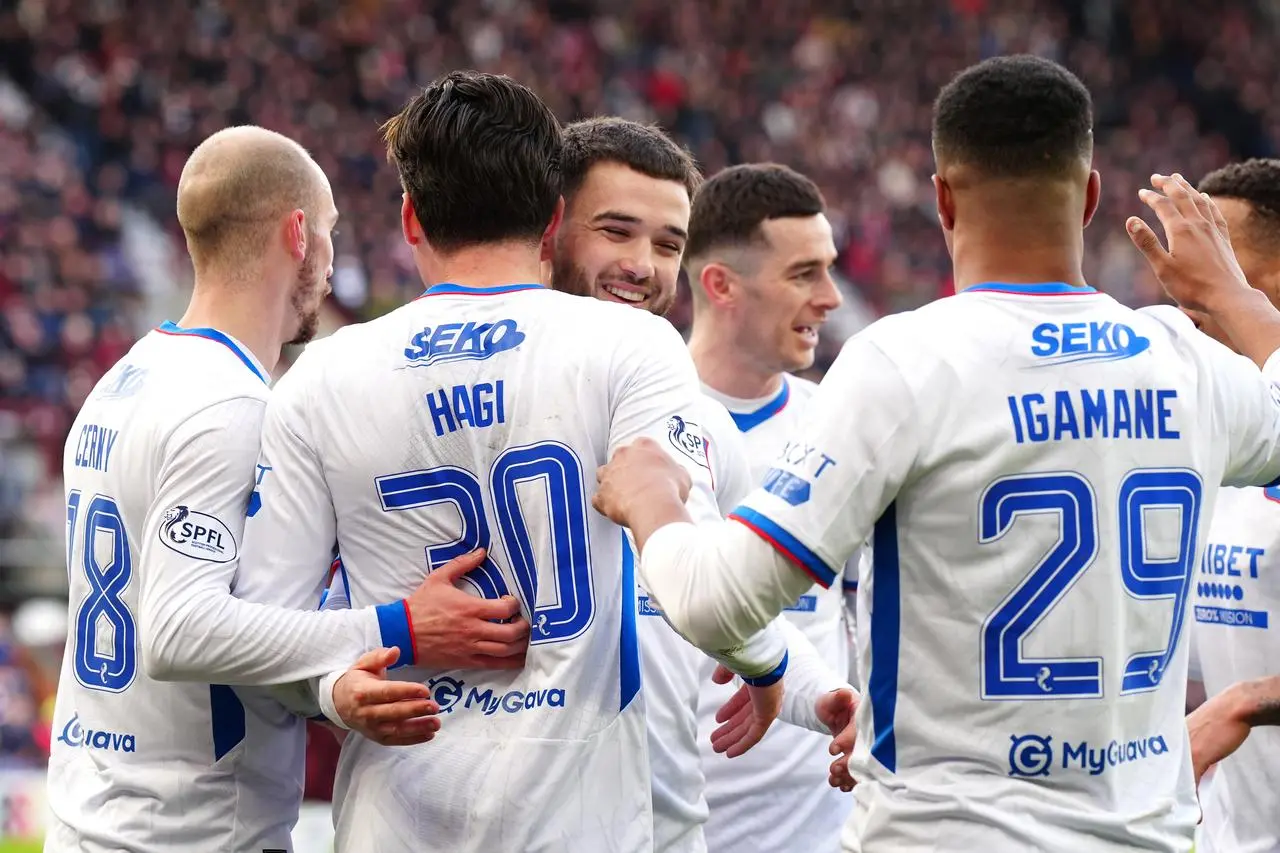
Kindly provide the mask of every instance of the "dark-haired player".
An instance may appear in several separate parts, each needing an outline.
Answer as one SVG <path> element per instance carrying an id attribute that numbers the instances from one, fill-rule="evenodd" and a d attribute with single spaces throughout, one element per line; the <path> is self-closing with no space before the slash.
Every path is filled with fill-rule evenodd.
<path id="1" fill-rule="evenodd" d="M 1091 98 L 1077 78 L 1051 61 L 1021 55 L 992 59 L 964 71 L 942 90 L 933 110 L 937 207 L 954 263 L 957 295 L 912 312 L 886 317 L 850 340 L 811 400 L 805 418 L 759 489 L 728 520 L 692 525 L 680 500 L 682 477 L 648 441 L 621 449 L 602 473 L 596 506 L 631 528 L 642 551 L 641 576 L 674 625 L 695 639 L 746 637 L 816 581 L 828 584 L 867 536 L 873 537 L 874 565 L 861 573 L 858 596 L 869 617 L 854 769 L 857 805 L 843 837 L 845 849 L 869 851 L 999 850 L 1188 851 L 1198 815 L 1183 716 L 1186 675 L 1185 627 L 1197 554 L 1220 485 L 1263 485 L 1280 477 L 1280 397 L 1256 367 L 1199 334 L 1176 308 L 1136 312 L 1088 286 L 1081 271 L 1084 228 L 1097 206 L 1099 178 L 1092 170 Z M 1172 241 L 1169 254 L 1136 218 L 1128 223 L 1134 239 L 1175 299 L 1213 313 L 1253 360 L 1280 375 L 1280 314 L 1251 298 L 1210 203 L 1179 178 L 1154 177 L 1162 193 L 1143 192 Z"/>
<path id="2" fill-rule="evenodd" d="M 1219 765 L 1201 789 L 1202 822 L 1198 830 L 1197 851 L 1259 853 L 1280 849 L 1280 729 L 1266 728 L 1249 734 L 1253 726 L 1280 726 L 1280 610 L 1280 489 L 1228 488 L 1221 492 L 1205 544 L 1204 556 L 1194 573 L 1195 637 L 1208 702 L 1189 717 L 1193 755 L 1199 772 L 1234 748 L 1248 735 L 1248 741 Z M 1230 230 L 1232 244 L 1247 280 L 1274 305 L 1280 305 L 1280 159 L 1255 159 L 1227 166 L 1203 177 L 1198 189 L 1214 199 Z M 1201 318 L 1201 328 L 1231 347 L 1231 342 L 1211 319 Z"/>
<path id="3" fill-rule="evenodd" d="M 636 636 L 633 563 L 621 529 L 590 509 L 596 470 L 617 446 L 639 436 L 657 437 L 698 483 L 693 510 L 718 519 L 702 444 L 688 427 L 700 389 L 681 338 L 666 321 L 628 307 L 551 291 L 540 285 L 540 246 L 561 221 L 561 126 L 531 90 L 501 76 L 453 71 L 420 92 L 383 129 L 403 186 L 402 231 L 427 289 L 422 298 L 371 322 L 348 327 L 307 349 L 272 395 L 263 426 L 261 509 L 247 522 L 245 550 L 275 571 L 237 580 L 247 595 L 314 608 L 326 579 L 330 544 L 339 542 L 353 606 L 387 599 L 384 590 L 409 588 L 459 554 L 484 549 L 484 561 L 466 580 L 484 598 L 516 597 L 530 626 L 526 664 L 519 672 L 405 667 L 395 677 L 426 682 L 444 717 L 431 749 L 383 746 L 356 736 L 345 740 L 335 786 L 337 847 L 349 852 L 650 851 L 653 846 L 647 739 Z M 780 632 L 772 628 L 743 643 L 704 647 L 777 705 L 788 649 Z M 749 746 L 764 733 L 749 722 L 733 738 Z"/>

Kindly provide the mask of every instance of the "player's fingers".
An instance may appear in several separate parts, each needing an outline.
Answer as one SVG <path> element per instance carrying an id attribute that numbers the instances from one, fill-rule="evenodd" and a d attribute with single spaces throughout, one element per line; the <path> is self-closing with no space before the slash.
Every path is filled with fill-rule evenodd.
<path id="1" fill-rule="evenodd" d="M 453 558 L 437 569 L 427 579 L 436 583 L 452 583 L 460 579 L 469 572 L 477 568 L 484 562 L 486 551 L 482 548 L 478 548 L 458 557 Z"/>
<path id="2" fill-rule="evenodd" d="M 362 706 L 356 715 L 362 724 L 373 726 L 379 724 L 398 723 L 422 717 L 427 717 L 439 713 L 439 706 L 432 700 L 413 699 Z"/>
<path id="3" fill-rule="evenodd" d="M 717 723 L 724 723 L 736 715 L 749 705 L 749 697 L 746 688 L 742 687 L 716 712 L 715 719 Z"/>
<path id="4" fill-rule="evenodd" d="M 719 754 L 730 753 L 737 743 L 747 736 L 752 724 L 751 716 L 747 713 L 713 732 L 712 742 L 713 750 Z"/>
<path id="5" fill-rule="evenodd" d="M 526 656 L 523 649 L 520 654 L 505 657 L 477 655 L 463 658 L 458 663 L 458 668 L 469 669 L 502 670 L 516 670 L 521 669 L 525 666 Z"/>
<path id="6" fill-rule="evenodd" d="M 508 643 L 480 640 L 471 644 L 471 650 L 478 657 L 489 657 L 503 659 L 522 656 L 527 652 L 528 642 L 524 640 Z"/>
<path id="7" fill-rule="evenodd" d="M 413 746 L 429 742 L 434 738 L 435 732 L 420 735 L 391 736 L 377 739 L 378 744 L 385 746 Z"/>
<path id="8" fill-rule="evenodd" d="M 530 628 L 529 623 L 522 618 L 507 622 L 498 622 L 490 621 L 488 617 L 483 617 L 467 626 L 466 633 L 475 640 L 505 645 L 527 645 Z"/>
<path id="9" fill-rule="evenodd" d="M 508 595 L 495 599 L 478 598 L 468 594 L 467 601 L 459 603 L 458 609 L 468 617 L 488 622 L 501 620 L 506 621 L 520 615 L 520 603 L 514 596 Z M 528 623 L 522 619 L 517 623 L 522 625 L 527 632 Z"/>
<path id="10" fill-rule="evenodd" d="M 380 674 L 395 663 L 400 655 L 398 647 L 376 649 L 365 653 L 352 668 L 376 674 Z"/>
<path id="11" fill-rule="evenodd" d="M 439 719 L 434 716 L 400 722 L 379 724 L 368 728 L 365 736 L 381 744 L 388 745 L 406 745 L 428 741 L 442 728 Z"/>
<path id="12" fill-rule="evenodd" d="M 428 700 L 431 692 L 424 684 L 417 682 L 386 681 L 369 679 L 365 681 L 356 686 L 351 697 L 357 709 L 369 706 L 374 706 L 394 702 L 410 700 Z"/>
<path id="13" fill-rule="evenodd" d="M 1170 176 L 1152 175 L 1152 184 L 1165 195 L 1183 218 L 1193 221 L 1201 219 L 1202 215 L 1196 204 L 1194 191 L 1190 191 L 1189 185 L 1179 175 L 1175 174 Z"/>
<path id="14" fill-rule="evenodd" d="M 1126 229 L 1134 245 L 1148 262 L 1157 276 L 1168 262 L 1169 256 L 1152 229 L 1140 217 L 1132 216 L 1126 221 Z"/>
<path id="15" fill-rule="evenodd" d="M 1166 235 L 1185 218 L 1170 199 L 1166 195 L 1144 188 L 1138 191 L 1139 199 L 1151 209 L 1157 216 L 1164 228 Z"/>
<path id="16" fill-rule="evenodd" d="M 1202 193 L 1197 190 L 1180 174 L 1175 173 L 1174 178 L 1186 193 L 1200 216 L 1208 221 L 1212 222 L 1213 218 L 1211 210 L 1211 205 L 1207 195 Z"/>
<path id="17" fill-rule="evenodd" d="M 734 679 L 734 673 L 722 664 L 718 664 L 712 676 L 712 681 L 717 684 L 728 684 Z"/>
<path id="18" fill-rule="evenodd" d="M 1224 216 L 1215 201 L 1207 193 L 1201 193 L 1208 209 L 1208 215 L 1221 235 L 1230 240 L 1229 228 Z"/>
<path id="19" fill-rule="evenodd" d="M 763 737 L 769 726 L 765 722 L 753 720 L 742 737 L 736 740 L 725 752 L 726 757 L 735 758 L 745 753 L 755 746 Z"/>

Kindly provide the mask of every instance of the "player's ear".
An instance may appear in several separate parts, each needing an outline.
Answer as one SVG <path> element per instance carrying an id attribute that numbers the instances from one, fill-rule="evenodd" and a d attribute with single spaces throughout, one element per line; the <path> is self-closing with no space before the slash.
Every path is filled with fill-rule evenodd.
<path id="1" fill-rule="evenodd" d="M 707 301 L 714 305 L 721 305 L 732 302 L 734 298 L 734 273 L 729 268 L 722 264 L 713 262 L 705 265 L 700 274 L 697 286 L 700 286 Z"/>
<path id="2" fill-rule="evenodd" d="M 955 225 L 955 210 L 954 197 L 948 183 L 937 174 L 933 174 L 932 181 L 935 189 L 936 203 L 940 224 L 945 232 L 953 232 Z"/>
<path id="3" fill-rule="evenodd" d="M 284 247 L 292 259 L 297 262 L 302 262 L 306 257 L 308 229 L 304 212 L 298 208 L 291 212 L 286 220 L 284 230 Z"/>
<path id="4" fill-rule="evenodd" d="M 540 247 L 540 260 L 544 262 L 550 262 L 553 257 L 554 239 L 559 228 L 562 224 L 566 205 L 562 195 L 558 200 L 554 213 L 543 234 Z"/>
<path id="5" fill-rule="evenodd" d="M 411 246 L 415 246 L 424 241 L 425 237 L 418 221 L 408 193 L 402 193 L 402 206 L 401 215 L 402 233 L 406 242 Z"/>
<path id="6" fill-rule="evenodd" d="M 1086 200 L 1083 222 L 1083 226 L 1087 227 L 1097 210 L 1100 203 L 1101 183 L 1100 173 L 1096 170 L 1091 170 L 1086 190 Z"/>

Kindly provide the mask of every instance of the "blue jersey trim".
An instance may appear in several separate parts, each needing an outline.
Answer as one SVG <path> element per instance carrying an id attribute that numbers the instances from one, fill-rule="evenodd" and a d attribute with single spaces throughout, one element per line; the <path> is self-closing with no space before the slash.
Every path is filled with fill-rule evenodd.
<path id="1" fill-rule="evenodd" d="M 639 691 L 641 684 L 641 674 L 637 633 L 636 612 L 635 557 L 624 531 L 622 535 L 622 605 L 620 643 L 620 711 L 626 709 Z"/>
<path id="2" fill-rule="evenodd" d="M 783 556 L 806 572 L 823 588 L 828 588 L 835 581 L 836 571 L 828 566 L 818 555 L 773 521 L 757 511 L 744 506 L 739 506 L 730 513 L 728 517 L 743 524 L 769 543 Z"/>
<path id="3" fill-rule="evenodd" d="M 760 687 L 766 687 L 771 685 L 783 678 L 787 668 L 789 660 L 789 651 L 784 651 L 784 655 L 776 668 L 769 673 L 764 675 L 752 678 L 742 676 L 743 682 L 751 686 Z"/>
<path id="4" fill-rule="evenodd" d="M 160 332 L 171 335 L 193 336 L 208 339 L 222 344 L 232 351 L 239 359 L 247 367 L 265 384 L 270 384 L 268 377 L 264 375 L 251 357 L 234 341 L 223 333 L 211 328 L 184 328 L 170 321 L 165 321 L 156 329 Z"/>
<path id="5" fill-rule="evenodd" d="M 222 759 L 245 739 L 246 731 L 245 708 L 232 688 L 226 685 L 212 684 L 209 686 L 210 704 L 210 713 L 215 762 Z"/>
<path id="6" fill-rule="evenodd" d="M 968 288 L 963 292 L 983 292 L 1022 295 L 1032 295 L 1093 294 L 1098 292 L 1090 286 L 1078 287 L 1062 282 L 1053 282 L 1022 284 L 995 282 L 988 282 Z"/>
<path id="7" fill-rule="evenodd" d="M 784 376 L 781 390 L 769 401 L 755 411 L 743 414 L 730 411 L 730 415 L 740 431 L 744 433 L 765 422 L 783 410 L 789 401 L 790 391 L 789 385 Z"/>
<path id="8" fill-rule="evenodd" d="M 898 689 L 899 651 L 901 620 L 899 546 L 896 519 L 896 503 L 891 503 L 876 523 L 873 535 L 873 575 L 871 621 L 870 629 L 871 657 L 868 692 L 872 703 L 873 737 L 871 753 L 889 772 L 896 772 L 896 743 L 894 725 Z"/>
<path id="9" fill-rule="evenodd" d="M 415 661 L 415 650 L 406 602 L 402 600 L 376 606 L 376 612 L 383 645 L 387 647 L 396 646 L 400 651 L 400 656 L 391 669 L 411 664 Z"/>
<path id="10" fill-rule="evenodd" d="M 471 287 L 450 283 L 439 283 L 428 288 L 421 296 L 447 295 L 495 295 L 535 289 L 545 289 L 543 285 L 535 283 L 510 284 L 487 287 Z"/>

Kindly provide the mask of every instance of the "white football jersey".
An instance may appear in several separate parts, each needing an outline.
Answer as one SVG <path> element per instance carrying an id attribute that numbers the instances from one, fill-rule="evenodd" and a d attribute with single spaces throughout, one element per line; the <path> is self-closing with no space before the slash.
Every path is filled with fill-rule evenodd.
<path id="1" fill-rule="evenodd" d="M 871 532 L 875 555 L 858 593 L 870 618 L 859 623 L 863 696 L 853 763 L 857 804 L 842 841 L 853 851 L 1013 850 L 1189 850 L 1198 816 L 1183 715 L 1191 596 L 1219 485 L 1265 485 L 1280 476 L 1280 391 L 1249 362 L 1196 331 L 1181 313 L 1168 307 L 1136 312 L 1092 290 L 1046 285 L 982 285 L 918 310 L 882 319 L 849 341 L 811 400 L 803 423 L 763 482 L 734 516 L 812 577 L 828 584 Z M 734 568 L 744 590 L 762 558 L 745 565 Z M 646 553 L 645 578 L 665 590 Z M 1280 357 L 1271 358 L 1265 376 L 1280 376 Z M 720 579 L 700 572 L 703 595 Z"/>
<path id="2" fill-rule="evenodd" d="M 707 849 L 703 828 L 707 818 L 706 785 L 698 746 L 698 706 L 700 681 L 710 679 L 711 659 L 683 639 L 668 625 L 643 588 L 637 589 L 637 624 L 645 697 L 653 797 L 654 853 L 701 853 Z M 726 407 L 708 396 L 699 401 L 696 418 L 706 444 L 716 502 L 722 516 L 737 506 L 753 486 L 745 445 Z"/>
<path id="3" fill-rule="evenodd" d="M 249 520 L 238 595 L 314 608 L 328 576 L 331 542 L 339 543 L 351 603 L 357 607 L 406 595 L 432 569 L 480 545 L 489 549 L 485 564 L 466 579 L 473 592 L 488 597 L 515 594 L 533 628 L 524 670 L 430 672 L 409 664 L 391 675 L 428 684 L 442 709 L 443 729 L 428 745 L 386 748 L 353 736 L 344 743 L 334 790 L 338 849 L 387 853 L 434 848 L 453 851 L 648 851 L 654 846 L 650 772 L 636 622 L 634 563 L 621 530 L 591 508 L 596 470 L 615 448 L 645 434 L 663 443 L 694 477 L 689 506 L 700 518 L 716 518 L 704 440 L 697 425 L 697 377 L 677 332 L 659 317 L 526 284 L 473 289 L 442 283 L 414 302 L 376 320 L 347 328 L 309 347 L 274 391 L 263 426 L 261 510 Z M 774 674 L 786 648 L 779 632 L 767 632 L 722 658 L 749 676 Z M 274 565 L 272 576 L 249 577 L 245 568 Z"/>
<path id="4" fill-rule="evenodd" d="M 71 428 L 64 455 L 70 631 L 58 688 L 49 769 L 51 820 L 45 851 L 253 851 L 290 848 L 289 833 L 301 799 L 303 745 L 300 721 L 264 694 L 213 684 L 158 681 L 151 675 L 191 679 L 203 671 L 233 677 L 235 683 L 271 683 L 318 677 L 382 643 L 373 612 L 328 615 L 292 613 L 236 601 L 229 596 L 257 459 L 259 430 L 268 395 L 267 374 L 245 346 L 213 329 L 184 329 L 168 322 L 141 339 L 96 385 Z M 195 634 L 201 642 L 181 648 L 177 637 Z M 245 647 L 244 631 L 252 629 L 258 638 Z"/>
<path id="5" fill-rule="evenodd" d="M 814 853 L 831 853 L 839 848 L 840 830 L 853 805 L 853 797 L 827 785 L 831 737 L 788 725 L 772 727 L 764 739 L 746 754 L 731 760 L 711 749 L 710 736 L 717 727 L 715 714 L 737 687 L 712 683 L 705 662 L 700 691 L 698 746 L 702 754 L 710 814 L 705 829 L 709 851 L 802 849 Z M 762 400 L 739 400 L 702 385 L 707 395 L 725 405 L 741 433 L 750 462 L 753 487 L 759 483 L 802 421 L 804 409 L 818 385 L 798 377 L 784 375 L 781 390 Z M 783 612 L 785 617 L 802 630 L 829 667 L 842 674 L 849 670 L 849 648 L 841 581 L 826 587 L 816 584 Z"/>
<path id="6" fill-rule="evenodd" d="M 1280 671 L 1280 625 L 1272 627 L 1273 619 L 1280 619 L 1280 488 L 1228 488 L 1221 491 L 1202 557 L 1194 573 L 1195 637 L 1202 678 L 1208 697 L 1220 693 L 1235 682 L 1271 676 Z M 1280 731 L 1267 727 L 1256 727 L 1240 749 L 1212 769 L 1212 784 L 1201 783 L 1200 798 L 1203 815 L 1197 842 L 1198 853 L 1270 853 L 1280 849 Z"/>

